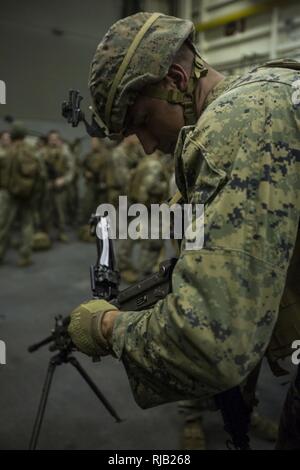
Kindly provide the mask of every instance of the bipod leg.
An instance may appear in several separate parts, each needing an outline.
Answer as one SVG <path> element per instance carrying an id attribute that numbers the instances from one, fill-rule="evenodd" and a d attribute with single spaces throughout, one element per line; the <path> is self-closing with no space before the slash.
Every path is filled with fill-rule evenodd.
<path id="1" fill-rule="evenodd" d="M 44 383 L 39 405 L 31 437 L 29 446 L 29 450 L 35 450 L 36 448 L 44 416 L 46 406 L 52 380 L 55 369 L 58 364 L 59 364 L 57 355 L 50 359 L 46 377 Z"/>
<path id="2" fill-rule="evenodd" d="M 68 360 L 77 370 L 93 391 L 111 415 L 115 418 L 116 422 L 121 422 L 121 419 L 108 401 L 102 393 L 97 386 L 83 368 L 78 361 L 74 356 L 69 356 Z"/>

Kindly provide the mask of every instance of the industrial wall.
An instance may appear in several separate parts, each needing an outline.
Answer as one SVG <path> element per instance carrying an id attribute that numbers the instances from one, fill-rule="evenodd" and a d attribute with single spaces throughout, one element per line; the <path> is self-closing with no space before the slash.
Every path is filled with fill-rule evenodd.
<path id="1" fill-rule="evenodd" d="M 221 71 L 238 73 L 252 66 L 274 58 L 286 57 L 300 59 L 300 0 L 175 0 L 171 1 L 165 0 L 145 0 L 140 3 L 144 10 L 159 11 L 189 19 L 194 22 L 197 30 L 197 41 L 202 55 L 207 62 Z"/>
<path id="2" fill-rule="evenodd" d="M 97 44 L 110 25 L 124 14 L 131 14 L 138 10 L 163 12 L 192 20 L 196 26 L 198 43 L 202 54 L 209 64 L 226 73 L 238 73 L 256 64 L 278 57 L 300 58 L 300 2 L 296 0 L 163 0 L 122 1 L 90 0 L 83 2 L 79 0 L 54 0 L 50 3 L 45 1 L 29 0 L 22 2 L 15 0 L 3 0 L 1 4 L 0 27 L 0 80 L 5 80 L 7 87 L 7 105 L 0 105 L 0 130 L 6 126 L 2 118 L 7 115 L 23 119 L 30 129 L 45 132 L 51 128 L 59 128 L 67 138 L 85 135 L 84 128 L 72 129 L 64 123 L 60 115 L 61 102 L 66 96 L 69 88 L 77 87 L 86 98 L 85 105 L 89 102 L 87 83 L 89 65 Z"/>
<path id="3" fill-rule="evenodd" d="M 121 0 L 114 0 L 110 2 L 103 0 L 88 0 L 84 2 L 77 0 L 53 0 L 49 2 L 42 0 L 27 0 L 23 2 L 16 0 L 2 0 L 0 10 L 0 79 L 5 81 L 7 88 L 6 105 L 0 105 L 0 131 L 5 125 L 1 120 L 6 114 L 24 120 L 30 128 L 43 131 L 53 127 L 61 127 L 68 135 L 83 134 L 83 130 L 74 131 L 65 126 L 60 115 L 61 103 L 70 88 L 78 88 L 84 96 L 88 96 L 87 81 L 90 61 L 98 43 L 110 25 L 121 17 L 122 4 Z"/>
<path id="4" fill-rule="evenodd" d="M 182 16 L 189 17 L 195 22 L 198 33 L 198 40 L 202 55 L 208 62 L 219 70 L 238 72 L 255 64 L 262 63 L 268 60 L 283 57 L 300 59 L 300 2 L 296 0 L 287 0 L 283 1 L 277 0 L 262 1 L 248 0 L 205 0 L 199 1 L 187 0 L 183 2 Z"/>

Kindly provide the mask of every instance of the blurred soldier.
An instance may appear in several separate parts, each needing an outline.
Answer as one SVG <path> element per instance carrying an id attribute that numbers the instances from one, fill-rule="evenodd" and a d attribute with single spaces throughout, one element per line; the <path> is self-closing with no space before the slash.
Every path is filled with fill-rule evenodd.
<path id="1" fill-rule="evenodd" d="M 0 133 L 0 188 L 1 186 L 1 170 L 2 172 L 2 176 L 5 171 L 5 163 L 7 155 L 7 153 L 11 145 L 11 137 L 9 132 L 8 131 L 4 131 Z"/>
<path id="2" fill-rule="evenodd" d="M 120 195 L 128 195 L 128 186 L 131 176 L 131 172 L 135 169 L 139 162 L 145 155 L 141 145 L 136 136 L 132 135 L 127 137 L 117 146 L 112 150 L 107 171 L 108 201 L 116 207 L 118 204 L 118 199 Z"/>
<path id="3" fill-rule="evenodd" d="M 130 182 L 133 174 L 139 163 L 145 155 L 145 154 L 139 141 L 134 134 L 125 138 L 118 146 L 113 149 L 109 162 L 107 175 L 108 193 L 109 202 L 115 207 L 118 214 L 118 208 L 119 196 L 127 196 L 128 206 L 131 204 L 129 189 Z M 118 240 L 117 249 L 118 268 L 124 281 L 129 283 L 137 281 L 137 274 L 133 264 L 133 240 L 128 238 L 124 240 Z M 123 216 L 127 218 L 127 214 Z"/>
<path id="4" fill-rule="evenodd" d="M 33 223 L 35 204 L 35 199 L 42 189 L 44 185 L 43 173 L 39 160 L 30 146 L 23 141 L 26 135 L 26 131 L 22 124 L 16 122 L 13 126 L 11 133 L 12 144 L 7 154 L 5 161 L 5 166 L 1 172 L 1 185 L 0 224 L 0 261 L 2 261 L 4 256 L 11 233 L 14 221 L 18 221 L 20 225 L 21 242 L 19 248 L 20 258 L 18 264 L 21 268 L 30 265 L 32 262 L 31 258 L 33 234 Z"/>
<path id="5" fill-rule="evenodd" d="M 161 154 L 157 152 L 153 154 L 146 156 L 141 160 L 136 168 L 132 173 L 129 185 L 129 198 L 132 204 L 137 203 L 141 203 L 147 207 L 149 216 L 148 223 L 149 239 L 140 239 L 138 245 L 138 261 L 137 266 L 139 274 L 139 278 L 141 279 L 150 274 L 158 267 L 158 262 L 164 243 L 160 235 L 158 239 L 150 239 L 150 218 L 151 204 L 160 204 L 168 199 L 168 181 L 169 179 L 168 170 L 164 164 Z M 160 226 L 152 227 L 153 230 L 157 230 L 158 236 L 160 233 Z M 134 244 L 134 240 L 131 240 L 131 244 Z"/>
<path id="6" fill-rule="evenodd" d="M 67 187 L 67 202 L 66 206 L 67 210 L 67 217 L 68 223 L 72 226 L 76 226 L 78 222 L 79 210 L 79 179 L 81 167 L 80 157 L 81 149 L 81 139 L 77 138 L 72 142 L 65 144 L 71 156 L 73 161 L 74 171 L 73 177 L 70 183 Z"/>
<path id="7" fill-rule="evenodd" d="M 4 150 L 5 152 L 5 149 L 9 148 L 9 147 L 11 143 L 11 139 L 10 132 L 6 130 L 0 133 L 0 151 Z"/>
<path id="8" fill-rule="evenodd" d="M 65 232 L 66 228 L 66 207 L 67 187 L 72 182 L 74 175 L 74 162 L 70 153 L 63 143 L 59 133 L 54 130 L 48 133 L 47 140 L 47 145 L 43 152 L 43 156 L 47 171 L 48 181 L 48 194 L 51 211 L 51 218 L 50 222 L 52 226 L 56 226 L 58 233 L 58 240 L 65 242 L 69 240 Z"/>
<path id="9" fill-rule="evenodd" d="M 36 251 L 47 250 L 51 248 L 52 244 L 51 239 L 48 233 L 49 217 L 49 205 L 48 188 L 46 183 L 44 188 L 36 198 L 36 201 L 34 217 L 34 227 L 33 246 L 33 250 Z M 47 135 L 40 135 L 35 144 L 35 150 L 36 154 L 40 161 L 41 166 L 44 174 L 45 182 L 47 179 L 47 171 L 43 154 L 47 145 Z"/>
<path id="10" fill-rule="evenodd" d="M 91 151 L 85 156 L 81 165 L 85 184 L 83 198 L 82 196 L 80 211 L 80 221 L 81 225 L 80 232 L 80 238 L 89 241 L 89 227 L 88 223 L 91 215 L 101 203 L 105 203 L 108 202 L 107 189 L 107 177 L 108 155 L 108 151 L 104 142 L 96 138 L 91 138 Z"/>
<path id="11" fill-rule="evenodd" d="M 7 162 L 8 152 L 11 145 L 11 137 L 9 131 L 4 131 L 0 133 L 0 205 L 2 205 L 1 199 L 1 195 L 5 192 L 3 190 L 7 176 Z"/>

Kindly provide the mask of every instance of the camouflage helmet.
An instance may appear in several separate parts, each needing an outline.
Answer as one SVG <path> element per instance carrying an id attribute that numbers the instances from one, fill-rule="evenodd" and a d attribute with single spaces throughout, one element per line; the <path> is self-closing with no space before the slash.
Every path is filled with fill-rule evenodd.
<path id="1" fill-rule="evenodd" d="M 206 71 L 201 58 L 192 41 L 194 37 L 194 25 L 190 21 L 158 13 L 141 12 L 118 21 L 110 28 L 98 46 L 90 67 L 89 86 L 93 101 L 94 118 L 104 135 L 113 138 L 115 134 L 120 134 L 124 128 L 124 124 L 128 107 L 133 104 L 139 91 L 146 86 L 160 82 L 167 74 L 176 54 L 184 42 L 189 38 L 195 54 L 195 61 L 197 72 L 197 79 Z M 162 91 L 153 89 L 150 96 L 163 99 L 173 103 L 180 103 L 187 102 L 186 95 L 178 90 L 176 96 L 162 95 Z"/>

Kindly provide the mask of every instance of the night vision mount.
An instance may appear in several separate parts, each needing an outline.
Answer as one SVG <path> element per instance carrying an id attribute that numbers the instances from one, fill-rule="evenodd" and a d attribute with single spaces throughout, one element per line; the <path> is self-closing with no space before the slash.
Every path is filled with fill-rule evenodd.
<path id="1" fill-rule="evenodd" d="M 91 123 L 86 120 L 84 112 L 80 108 L 80 104 L 83 98 L 78 90 L 69 90 L 69 96 L 68 101 L 64 101 L 62 104 L 62 115 L 72 127 L 77 127 L 80 122 L 83 122 L 86 128 L 87 133 L 92 137 L 96 137 L 101 138 L 105 137 L 105 133 L 103 129 L 98 125 L 95 119 L 95 115 L 93 113 Z"/>

